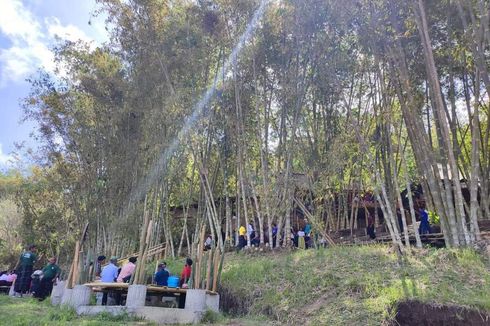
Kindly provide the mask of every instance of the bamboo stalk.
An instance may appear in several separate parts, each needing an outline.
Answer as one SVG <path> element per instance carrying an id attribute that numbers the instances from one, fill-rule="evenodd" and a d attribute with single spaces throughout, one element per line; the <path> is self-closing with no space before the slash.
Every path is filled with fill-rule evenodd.
<path id="1" fill-rule="evenodd" d="M 201 275 L 202 261 L 204 246 L 205 229 L 205 225 L 203 225 L 201 229 L 200 237 L 199 240 L 197 257 L 196 262 L 196 266 L 195 289 L 199 289 L 201 285 Z"/>
<path id="2" fill-rule="evenodd" d="M 219 273 L 219 267 L 221 252 L 218 250 L 216 250 L 214 259 L 213 274 L 212 291 L 214 291 L 214 293 L 217 289 L 217 285 Z"/>
<path id="3" fill-rule="evenodd" d="M 145 196 L 144 206 L 143 221 L 143 225 L 141 230 L 139 248 L 138 258 L 141 259 L 143 253 L 146 236 L 145 232 L 147 231 L 147 228 L 149 221 L 147 209 L 147 196 Z M 131 278 L 130 283 L 133 284 L 133 283 L 138 284 L 139 276 L 141 268 L 139 263 L 138 263 L 135 270 L 134 274 Z"/>
<path id="4" fill-rule="evenodd" d="M 213 254 L 213 250 L 209 250 L 208 253 L 207 265 L 206 272 L 206 290 L 210 290 L 211 286 L 211 271 Z"/>
<path id="5" fill-rule="evenodd" d="M 150 220 L 148 224 L 147 232 L 147 236 L 145 246 L 143 253 L 143 256 L 141 260 L 138 264 L 140 267 L 139 284 L 141 284 L 145 283 L 146 269 L 145 270 L 148 253 L 148 247 L 151 240 L 153 223 L 153 220 Z"/>

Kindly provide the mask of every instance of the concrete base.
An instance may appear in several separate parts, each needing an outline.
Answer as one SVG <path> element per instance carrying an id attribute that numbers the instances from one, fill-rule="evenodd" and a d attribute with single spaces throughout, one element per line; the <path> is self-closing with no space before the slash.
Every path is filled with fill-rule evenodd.
<path id="1" fill-rule="evenodd" d="M 185 310 L 196 311 L 205 311 L 206 309 L 206 291 L 204 290 L 194 289 L 190 289 L 186 291 Z"/>
<path id="2" fill-rule="evenodd" d="M 160 324 L 195 324 L 200 322 L 202 317 L 203 312 L 193 312 L 183 309 L 170 308 L 152 307 L 137 307 L 133 308 L 122 306 L 81 306 L 76 309 L 79 315 L 95 315 L 101 313 L 109 313 L 113 315 L 117 315 L 125 313 L 142 318 Z"/>
<path id="3" fill-rule="evenodd" d="M 132 308 L 141 307 L 145 306 L 146 299 L 147 289 L 146 285 L 130 285 L 128 288 L 128 292 L 126 301 L 126 305 L 128 308 Z"/>
<path id="4" fill-rule="evenodd" d="M 72 304 L 72 299 L 73 289 L 69 289 L 65 288 L 62 295 L 60 304 L 62 305 L 66 305 L 71 306 Z"/>
<path id="5" fill-rule="evenodd" d="M 206 290 L 192 289 L 187 290 L 185 306 L 185 310 L 198 311 L 203 312 L 207 310 L 211 310 L 215 312 L 219 312 L 219 295 L 215 295 L 207 294 Z"/>
<path id="6" fill-rule="evenodd" d="M 68 306 L 76 309 L 77 307 L 87 305 L 89 304 L 90 300 L 91 289 L 83 285 L 77 285 L 72 289 L 64 289 L 61 298 L 60 304 Z"/>
<path id="7" fill-rule="evenodd" d="M 65 288 L 65 282 L 63 281 L 58 281 L 57 283 L 53 288 L 51 295 L 51 304 L 53 305 L 57 305 L 61 304 L 62 298 Z"/>
<path id="8" fill-rule="evenodd" d="M 76 309 L 78 306 L 82 306 L 89 305 L 90 302 L 91 288 L 88 287 L 83 285 L 76 285 L 73 289 L 72 297 L 71 302 L 71 306 Z"/>
<path id="9" fill-rule="evenodd" d="M 214 295 L 206 294 L 206 310 L 209 310 L 219 313 L 219 302 L 220 296 L 218 295 Z"/>
<path id="10" fill-rule="evenodd" d="M 93 315 L 105 312 L 114 315 L 126 313 L 152 321 L 158 324 L 180 324 L 199 323 L 204 313 L 208 310 L 219 312 L 219 295 L 213 295 L 207 294 L 205 290 L 188 289 L 186 295 L 185 309 L 144 306 L 146 294 L 146 286 L 142 285 L 131 285 L 128 290 L 127 306 L 97 306 L 83 305 L 77 304 L 82 301 L 89 303 L 83 299 L 75 300 L 71 297 L 68 304 L 76 309 L 78 314 Z M 76 289 L 79 291 L 85 291 L 85 289 Z M 65 297 L 66 292 L 71 290 L 65 289 Z M 72 296 L 77 292 L 73 292 Z"/>

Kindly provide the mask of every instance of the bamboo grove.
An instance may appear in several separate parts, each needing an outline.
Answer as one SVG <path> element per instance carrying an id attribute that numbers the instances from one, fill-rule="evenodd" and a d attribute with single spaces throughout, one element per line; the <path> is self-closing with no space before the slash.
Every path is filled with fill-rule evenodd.
<path id="1" fill-rule="evenodd" d="M 44 171 L 45 190 L 60 194 L 54 199 L 63 204 L 64 223 L 51 223 L 56 232 L 76 232 L 89 222 L 87 244 L 94 252 L 111 252 L 120 256 L 136 251 L 144 221 L 152 220 L 150 247 L 164 241 L 170 255 L 193 254 L 203 225 L 214 235 L 226 234 L 225 240 L 216 236 L 218 247 L 224 246 L 237 226 L 254 219 L 261 242 L 272 237 L 272 223 L 277 223 L 284 246 L 290 241 L 291 211 L 299 205 L 308 203 L 313 229 L 322 234 L 358 225 L 345 193 L 373 189 L 393 240 L 403 252 L 408 247 L 396 221 L 395 208 L 402 202 L 400 192 L 417 182 L 423 187 L 429 209 L 439 216 L 444 237 L 448 246 L 470 246 L 479 240 L 478 219 L 490 217 L 490 179 L 489 58 L 490 34 L 488 2 L 481 0 L 343 0 L 269 0 L 253 34 L 227 70 L 221 69 L 261 2 L 254 0 L 173 0 L 98 0 L 98 14 L 106 15 L 112 39 L 99 48 L 81 42 L 61 44 L 56 50 L 59 75 L 40 74 L 31 79 L 32 92 L 24 101 L 26 118 L 36 121 L 43 146 L 37 158 Z M 160 155 L 173 145 L 197 101 L 218 76 L 223 79 L 212 98 L 167 160 L 161 162 Z M 22 190 L 20 204 L 31 219 L 57 217 L 44 213 L 47 204 Z M 69 253 L 75 242 L 66 240 L 56 250 Z M 303 193 L 298 194 L 297 175 L 303 175 Z M 463 197 L 463 187 L 469 191 L 469 201 Z M 143 195 L 133 196 L 139 186 Z M 414 215 L 413 204 L 407 214 Z"/>

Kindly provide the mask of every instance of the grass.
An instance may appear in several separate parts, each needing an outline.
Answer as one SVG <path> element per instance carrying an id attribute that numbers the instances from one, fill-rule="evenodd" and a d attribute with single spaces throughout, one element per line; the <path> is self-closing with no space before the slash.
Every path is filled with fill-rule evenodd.
<path id="1" fill-rule="evenodd" d="M 476 309 L 490 311 L 490 261 L 471 249 L 422 249 L 407 257 L 399 258 L 385 246 L 349 246 L 305 251 L 262 253 L 233 253 L 226 256 L 222 278 L 221 301 L 229 308 L 226 315 L 207 312 L 202 324 L 235 325 L 298 324 L 325 325 L 378 325 L 387 324 L 393 320 L 396 305 L 400 302 L 409 299 L 442 304 L 454 304 Z M 116 317 L 106 314 L 79 317 L 70 309 L 50 306 L 49 302 L 41 302 L 31 299 L 11 298 L 0 294 L 0 325 L 148 325 L 149 323 L 125 315 Z M 169 260 L 169 266 L 173 273 L 179 273 L 184 260 Z"/>
<path id="2" fill-rule="evenodd" d="M 249 315 L 264 316 L 271 320 L 289 324 L 368 325 L 380 325 L 394 319 L 396 303 L 409 299 L 447 304 L 453 304 L 490 311 L 490 263 L 475 251 L 468 249 L 457 250 L 447 249 L 425 249 L 417 251 L 414 255 L 399 259 L 384 246 L 367 246 L 357 247 L 351 246 L 286 253 L 271 253 L 264 255 L 241 254 L 228 256 L 222 277 L 223 299 L 235 306 L 232 312 L 245 312 Z"/>
<path id="3" fill-rule="evenodd" d="M 129 325 L 151 325 L 150 323 L 139 320 L 126 315 L 113 316 L 109 314 L 105 313 L 94 316 L 78 316 L 74 310 L 64 307 L 60 308 L 51 306 L 48 300 L 41 302 L 31 298 L 12 298 L 5 295 L 0 295 L 0 325 L 19 326 L 35 326 L 54 325 L 58 326 L 65 325 L 76 326 L 81 325 L 86 326 Z"/>

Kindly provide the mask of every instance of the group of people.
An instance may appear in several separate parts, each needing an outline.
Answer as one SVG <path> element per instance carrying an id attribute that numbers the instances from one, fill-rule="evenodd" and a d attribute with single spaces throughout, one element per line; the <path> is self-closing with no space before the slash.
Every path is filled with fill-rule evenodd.
<path id="1" fill-rule="evenodd" d="M 430 224 L 429 215 L 428 211 L 422 206 L 416 210 L 416 214 L 420 221 L 419 228 L 418 230 L 420 235 L 430 234 L 432 231 Z M 373 241 L 376 237 L 375 228 L 375 219 L 373 215 L 369 213 L 367 217 L 367 223 L 366 230 L 367 234 Z M 402 232 L 404 231 L 404 226 L 403 224 L 401 211 L 400 207 L 397 207 L 396 212 L 399 231 Z"/>
<path id="2" fill-rule="evenodd" d="M 312 242 L 311 235 L 311 225 L 308 220 L 309 219 L 304 218 L 302 227 L 298 227 L 298 229 L 291 228 L 291 239 L 295 247 L 301 249 L 307 249 L 312 247 L 311 240 Z"/>
<path id="3" fill-rule="evenodd" d="M 306 217 L 304 219 L 301 227 L 295 228 L 291 228 L 291 239 L 293 246 L 298 248 L 307 249 L 311 247 L 311 225 Z M 252 221 L 250 221 L 245 228 L 242 224 L 239 228 L 239 234 L 237 246 L 238 250 L 240 250 L 247 246 L 248 240 L 250 238 L 250 246 L 256 246 L 256 247 L 260 245 L 260 238 L 255 229 Z M 272 247 L 276 247 L 278 245 L 282 245 L 282 243 L 277 244 L 278 233 L 279 229 L 276 223 L 272 223 L 271 227 L 272 243 Z M 266 243 L 270 243 L 268 235 L 267 228 L 264 232 L 264 240 Z M 283 236 L 284 239 L 284 233 Z"/>
<path id="4" fill-rule="evenodd" d="M 7 286 L 13 286 L 13 295 L 19 297 L 30 293 L 34 297 L 43 300 L 51 294 L 53 287 L 56 283 L 62 271 L 56 263 L 56 258 L 52 257 L 48 259 L 48 263 L 42 269 L 34 270 L 34 267 L 37 262 L 38 258 L 36 253 L 37 249 L 35 245 L 30 245 L 26 251 L 21 254 L 16 269 L 10 272 L 5 272 L 0 275 L 0 285 Z"/>
<path id="5" fill-rule="evenodd" d="M 129 283 L 136 269 L 137 257 L 132 257 L 128 259 L 128 262 L 121 267 L 118 267 L 118 257 L 113 256 L 109 259 L 109 263 L 105 265 L 106 257 L 104 256 L 99 256 L 96 263 L 95 272 L 96 279 L 104 283 Z M 168 286 L 168 280 L 171 274 L 165 262 L 159 263 L 155 274 L 154 274 L 152 282 L 159 286 Z M 191 259 L 187 258 L 181 274 L 179 286 L 185 288 L 186 288 L 191 276 L 193 263 Z M 117 293 L 99 293 L 97 296 L 97 304 L 106 305 L 109 299 L 117 305 L 121 305 L 121 296 Z"/>
<path id="6" fill-rule="evenodd" d="M 0 286 L 11 286 L 17 277 L 17 274 L 15 270 L 10 270 L 12 271 L 4 271 L 0 272 Z"/>
<path id="7" fill-rule="evenodd" d="M 133 257 L 129 258 L 127 263 L 120 268 L 118 266 L 118 258 L 114 256 L 110 258 L 108 265 L 103 266 L 105 262 L 106 258 L 105 256 L 99 256 L 97 260 L 96 270 L 95 274 L 97 279 L 100 279 L 101 282 L 108 283 L 118 282 L 121 283 L 128 283 L 136 268 L 137 257 Z"/>

